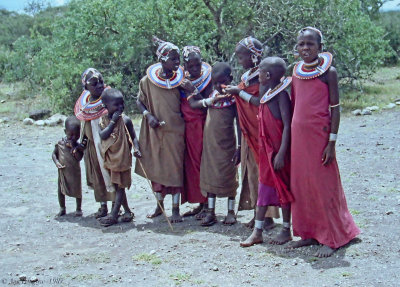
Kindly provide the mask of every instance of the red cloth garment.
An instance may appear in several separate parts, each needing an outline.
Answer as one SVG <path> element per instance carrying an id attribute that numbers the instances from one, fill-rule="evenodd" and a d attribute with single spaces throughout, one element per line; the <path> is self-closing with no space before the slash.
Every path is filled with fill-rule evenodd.
<path id="1" fill-rule="evenodd" d="M 182 204 L 186 202 L 193 203 L 205 203 L 208 199 L 202 195 L 200 189 L 200 167 L 203 144 L 203 133 L 206 116 L 206 112 L 201 109 L 192 109 L 189 104 L 186 97 L 181 99 L 181 109 L 185 122 L 185 136 L 186 146 L 184 162 L 185 167 L 184 172 L 184 190 L 181 199 Z"/>
<path id="2" fill-rule="evenodd" d="M 272 187 L 276 190 L 280 204 L 285 206 L 294 200 L 290 190 L 290 154 L 286 152 L 285 165 L 281 170 L 277 171 L 274 170 L 273 163 L 274 156 L 278 153 L 281 145 L 283 129 L 283 121 L 274 117 L 269 108 L 267 103 L 259 105 L 259 160 L 259 181 L 263 186 Z M 259 192 L 262 193 L 263 189 L 259 189 Z"/>
<path id="3" fill-rule="evenodd" d="M 169 194 L 173 195 L 178 193 L 182 193 L 182 187 L 180 187 L 166 186 L 152 181 L 151 183 L 154 192 L 158 192 L 162 193 L 163 198 L 164 197 Z"/>
<path id="4" fill-rule="evenodd" d="M 318 78 L 303 80 L 293 77 L 291 98 L 294 105 L 291 133 L 291 191 L 295 199 L 292 204 L 293 232 L 295 236 L 299 236 L 303 239 L 315 239 L 320 243 L 333 248 L 338 248 L 346 244 L 360 233 L 348 209 L 341 181 L 336 158 L 327 166 L 322 165 L 322 154 L 329 140 L 330 126 L 331 121 L 329 109 L 329 91 L 328 86 Z"/>
<path id="5" fill-rule="evenodd" d="M 257 118 L 258 112 L 258 107 L 247 102 L 242 99 L 237 95 L 235 95 L 237 109 L 239 121 L 242 133 L 251 149 L 258 165 L 259 160 L 258 151 L 259 150 L 258 143 L 258 122 Z M 259 84 L 254 84 L 246 87 L 243 81 L 238 86 L 238 87 L 253 96 L 258 97 L 259 95 Z"/>

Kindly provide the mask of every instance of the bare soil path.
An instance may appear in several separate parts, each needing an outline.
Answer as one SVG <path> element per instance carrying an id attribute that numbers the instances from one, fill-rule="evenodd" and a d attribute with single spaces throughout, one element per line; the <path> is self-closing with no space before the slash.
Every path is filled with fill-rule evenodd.
<path id="1" fill-rule="evenodd" d="M 155 207 L 155 201 L 145 180 L 133 174 L 133 185 L 128 194 L 128 200 L 136 215 L 135 222 L 120 224 L 107 228 L 101 227 L 93 216 L 98 207 L 90 190 L 83 184 L 83 218 L 72 217 L 75 206 L 74 198 L 67 198 L 67 215 L 61 219 L 55 219 L 54 215 L 58 212 L 57 191 L 57 171 L 50 157 L 55 143 L 63 136 L 63 129 L 59 127 L 38 128 L 14 122 L 0 124 L 0 285 L 8 286 L 22 284 L 18 277 L 25 273 L 28 281 L 33 276 L 37 277 L 39 286 L 158 286 L 380 286 L 398 286 L 400 278 L 400 214 L 400 108 L 395 109 L 363 117 L 343 117 L 340 129 L 337 150 L 339 165 L 349 207 L 362 233 L 356 240 L 327 259 L 317 259 L 312 256 L 317 247 L 308 247 L 293 251 L 286 251 L 283 247 L 264 244 L 245 249 L 239 247 L 239 242 L 251 233 L 241 223 L 246 222 L 251 218 L 252 212 L 241 212 L 238 217 L 239 223 L 231 227 L 224 226 L 220 223 L 208 228 L 201 227 L 192 217 L 175 226 L 175 231 L 171 232 L 164 218 L 160 217 L 154 220 L 147 219 L 145 215 Z M 218 219 L 222 220 L 226 210 L 226 201 L 219 199 L 217 203 Z M 167 214 L 171 214 L 171 197 L 166 199 Z M 188 210 L 189 206 L 183 206 L 181 212 Z M 276 229 L 264 237 L 275 234 Z"/>

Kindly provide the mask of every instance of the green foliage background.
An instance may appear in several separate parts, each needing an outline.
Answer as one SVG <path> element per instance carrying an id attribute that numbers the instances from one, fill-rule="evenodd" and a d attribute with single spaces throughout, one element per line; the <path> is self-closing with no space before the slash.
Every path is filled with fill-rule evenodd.
<path id="1" fill-rule="evenodd" d="M 205 0 L 145 0 L 141 1 L 123 0 L 118 1 L 106 0 L 72 0 L 67 6 L 47 9 L 30 17 L 22 14 L 19 25 L 22 30 L 8 38 L 0 38 L 0 45 L 6 48 L 0 50 L 0 76 L 3 81 L 26 81 L 36 91 L 49 98 L 51 104 L 57 111 L 70 112 L 82 90 L 80 82 L 80 75 L 87 67 L 95 67 L 103 73 L 107 84 L 122 90 L 128 100 L 128 108 L 134 109 L 133 101 L 139 80 L 145 73 L 147 67 L 155 61 L 155 48 L 151 42 L 152 34 L 181 46 L 196 45 L 201 46 L 205 60 L 211 63 L 217 61 L 231 61 L 238 75 L 239 69 L 232 57 L 236 43 L 245 36 L 252 35 L 267 43 L 270 48 L 266 55 L 278 55 L 293 63 L 292 51 L 295 44 L 298 30 L 305 26 L 315 26 L 322 30 L 325 37 L 325 49 L 333 53 L 335 57 L 335 63 L 341 78 L 350 80 L 368 78 L 376 68 L 387 59 L 395 60 L 398 56 L 392 47 L 400 44 L 387 36 L 383 27 L 388 27 L 386 21 L 377 26 L 361 3 L 366 1 L 344 0 L 301 0 L 295 1 L 277 0 L 273 1 Z M 0 25 L 6 24 L 0 21 Z"/>

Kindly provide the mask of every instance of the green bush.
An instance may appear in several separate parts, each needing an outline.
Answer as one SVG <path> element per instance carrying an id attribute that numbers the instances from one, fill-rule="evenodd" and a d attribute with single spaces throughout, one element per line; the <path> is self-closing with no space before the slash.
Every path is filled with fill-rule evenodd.
<path id="1" fill-rule="evenodd" d="M 374 70 L 390 53 L 388 42 L 382 38 L 383 30 L 375 25 L 360 7 L 359 1 L 333 0 L 264 1 L 250 0 L 246 2 L 237 0 L 155 0 L 141 1 L 121 0 L 117 2 L 110 0 L 88 0 L 84 1 L 72 0 L 67 6 L 58 10 L 44 11 L 35 15 L 35 23 L 31 29 L 29 36 L 20 38 L 15 42 L 5 69 L 4 78 L 10 81 L 17 80 L 26 80 L 48 97 L 57 111 L 71 112 L 75 101 L 81 92 L 80 74 L 88 67 L 95 67 L 103 73 L 106 83 L 121 90 L 126 95 L 128 111 L 132 111 L 134 107 L 133 101 L 137 91 L 138 82 L 145 73 L 147 67 L 155 61 L 155 48 L 150 41 L 153 34 L 163 39 L 173 42 L 181 47 L 185 45 L 199 45 L 202 49 L 204 58 L 211 63 L 220 60 L 227 61 L 231 60 L 237 42 L 245 36 L 253 35 L 264 41 L 270 38 L 267 44 L 271 47 L 270 54 L 279 55 L 293 63 L 292 50 L 296 40 L 297 32 L 302 27 L 312 25 L 322 30 L 326 40 L 326 49 L 334 54 L 335 60 L 340 76 L 355 79 L 369 77 Z"/>

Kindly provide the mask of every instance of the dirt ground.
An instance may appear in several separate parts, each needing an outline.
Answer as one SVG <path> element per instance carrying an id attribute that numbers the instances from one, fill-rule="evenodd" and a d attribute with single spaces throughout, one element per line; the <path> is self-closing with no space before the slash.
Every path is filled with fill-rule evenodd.
<path id="1" fill-rule="evenodd" d="M 145 180 L 133 173 L 133 186 L 128 192 L 128 199 L 136 215 L 134 223 L 125 223 L 106 228 L 100 226 L 93 216 L 98 207 L 91 192 L 83 181 L 83 218 L 75 218 L 72 214 L 75 208 L 74 198 L 67 198 L 67 215 L 61 219 L 55 219 L 54 215 L 58 212 L 57 189 L 57 171 L 50 157 L 55 143 L 63 136 L 63 129 L 59 127 L 38 128 L 14 122 L 0 124 L 0 285 L 8 286 L 24 284 L 19 278 L 24 273 L 28 279 L 36 277 L 37 283 L 26 282 L 26 285 L 53 286 L 163 286 L 398 286 L 400 265 L 400 215 L 400 108 L 362 117 L 347 116 L 342 118 L 337 147 L 339 165 L 349 207 L 362 233 L 358 238 L 326 260 L 313 257 L 317 246 L 288 251 L 281 246 L 273 246 L 266 243 L 246 249 L 239 247 L 239 242 L 251 233 L 241 224 L 251 219 L 252 211 L 240 212 L 238 216 L 239 223 L 228 228 L 220 223 L 208 228 L 201 227 L 194 218 L 185 219 L 183 223 L 174 225 L 175 231 L 171 232 L 164 218 L 160 217 L 154 220 L 147 219 L 145 215 L 155 207 L 155 201 Z M 222 220 L 226 210 L 226 200 L 218 199 L 217 204 L 218 219 Z M 166 197 L 167 214 L 171 214 L 171 197 Z M 191 207 L 185 204 L 180 211 L 184 212 Z M 275 228 L 265 239 L 277 232 L 279 228 Z"/>

